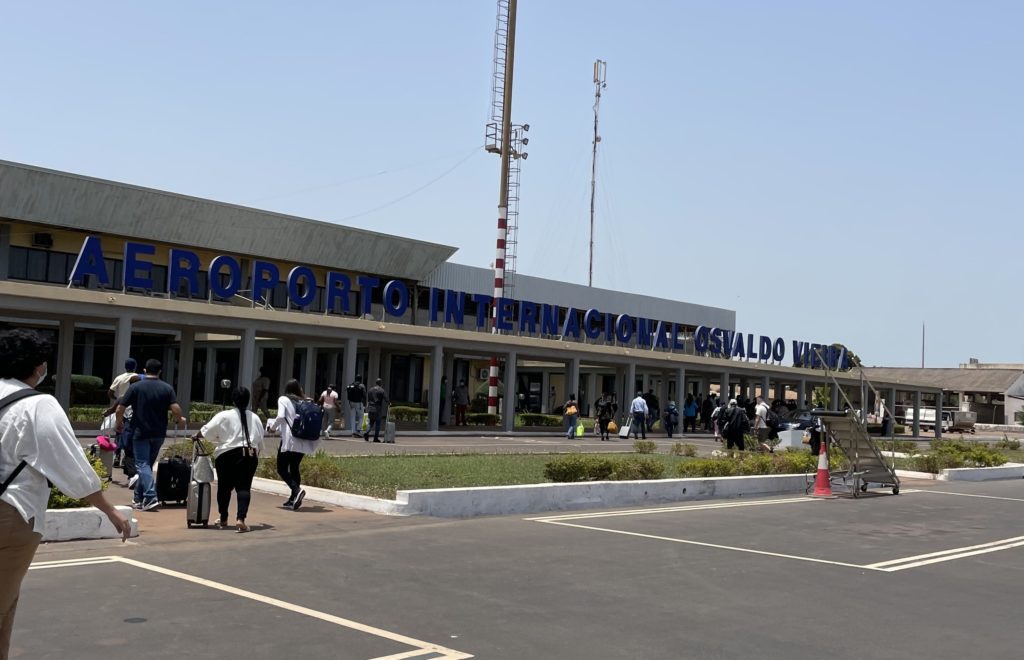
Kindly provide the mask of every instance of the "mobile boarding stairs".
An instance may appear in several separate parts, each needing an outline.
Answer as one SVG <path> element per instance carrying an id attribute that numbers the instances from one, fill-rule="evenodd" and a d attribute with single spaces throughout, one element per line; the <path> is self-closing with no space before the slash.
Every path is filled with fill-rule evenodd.
<path id="1" fill-rule="evenodd" d="M 825 437 L 832 439 L 828 447 L 838 447 L 850 464 L 846 470 L 829 472 L 833 485 L 846 486 L 853 497 L 857 497 L 872 485 L 890 487 L 894 496 L 900 493 L 900 481 L 895 471 L 895 456 L 886 459 L 878 445 L 868 432 L 865 415 L 856 411 L 831 371 L 826 365 L 827 374 L 845 402 L 847 409 L 843 411 L 814 410 L 821 423 Z M 881 396 L 860 370 L 862 401 L 866 401 L 868 387 L 880 401 Z M 887 402 L 882 405 L 890 420 L 896 419 Z M 889 424 L 891 441 L 894 422 Z"/>

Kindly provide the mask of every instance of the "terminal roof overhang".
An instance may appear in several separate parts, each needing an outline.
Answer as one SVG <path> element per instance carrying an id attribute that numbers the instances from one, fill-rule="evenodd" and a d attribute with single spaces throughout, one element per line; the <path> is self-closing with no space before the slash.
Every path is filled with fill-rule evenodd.
<path id="1" fill-rule="evenodd" d="M 313 220 L 0 160 L 0 218 L 186 247 L 199 247 L 230 254 L 251 256 L 300 264 L 421 281 L 454 254 L 457 248 Z"/>

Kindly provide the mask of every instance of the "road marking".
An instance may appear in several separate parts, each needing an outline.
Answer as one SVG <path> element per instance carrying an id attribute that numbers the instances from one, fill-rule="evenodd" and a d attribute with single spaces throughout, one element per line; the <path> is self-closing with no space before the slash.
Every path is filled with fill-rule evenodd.
<path id="1" fill-rule="evenodd" d="M 546 516 L 523 519 L 528 521 L 549 522 L 564 520 L 570 520 L 638 515 L 685 511 L 732 508 L 801 502 L 822 501 L 808 497 L 797 497 L 795 498 L 747 501 L 741 502 L 723 502 L 667 507 L 638 509 L 622 511 L 584 513 L 578 514 L 568 514 L 553 516 Z"/>
<path id="2" fill-rule="evenodd" d="M 78 566 L 118 562 L 220 591 L 354 630 L 399 643 L 415 647 L 413 652 L 383 657 L 396 659 L 417 657 L 428 654 L 440 654 L 435 660 L 465 660 L 473 657 L 472 655 L 337 616 L 217 582 L 136 560 L 118 556 L 111 556 L 72 560 L 34 563 L 30 568 L 52 568 Z"/>
<path id="3" fill-rule="evenodd" d="M 38 570 L 55 568 L 94 565 L 98 564 L 113 563 L 118 560 L 113 557 L 97 557 L 95 558 L 88 558 L 65 560 L 59 560 L 44 562 L 37 562 L 30 565 L 29 570 Z"/>
<path id="4" fill-rule="evenodd" d="M 847 567 L 865 570 L 885 570 L 862 565 L 780 553 L 696 541 L 618 530 L 597 527 L 557 521 L 539 520 L 543 523 L 630 536 L 711 548 L 728 550 L 753 554 L 831 565 Z"/>
<path id="5" fill-rule="evenodd" d="M 374 658 L 370 660 L 405 660 L 409 658 L 414 658 L 427 655 L 428 654 L 433 654 L 434 652 L 430 650 L 421 649 L 417 649 L 412 651 Z"/>
<path id="6" fill-rule="evenodd" d="M 991 499 L 996 500 L 1020 502 L 1024 502 L 1024 499 L 1020 498 L 1016 498 L 984 495 L 943 491 L 939 491 L 928 489 L 921 489 L 914 492 L 949 495 L 973 498 Z"/>
<path id="7" fill-rule="evenodd" d="M 983 554 L 1024 546 L 1024 536 L 971 546 L 950 549 L 938 552 L 875 563 L 867 567 L 892 572 Z"/>

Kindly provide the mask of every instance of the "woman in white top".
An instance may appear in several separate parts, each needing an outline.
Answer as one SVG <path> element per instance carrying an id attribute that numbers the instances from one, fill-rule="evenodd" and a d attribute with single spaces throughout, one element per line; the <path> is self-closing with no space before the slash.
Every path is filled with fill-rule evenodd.
<path id="1" fill-rule="evenodd" d="M 250 391 L 244 387 L 237 387 L 230 393 L 235 409 L 224 410 L 213 417 L 196 435 L 200 438 L 206 438 L 218 446 L 213 450 L 218 483 L 217 496 L 219 519 L 216 524 L 220 528 L 228 527 L 228 516 L 232 490 L 237 493 L 237 505 L 236 528 L 240 533 L 249 531 L 246 520 L 251 498 L 251 487 L 258 465 L 258 459 L 262 446 L 264 432 L 260 418 L 248 409 L 251 397 Z"/>
<path id="2" fill-rule="evenodd" d="M 292 379 L 286 383 L 283 396 L 278 398 L 276 418 L 268 420 L 267 431 L 276 430 L 280 432 L 281 440 L 277 457 L 277 471 L 284 482 L 289 486 L 291 493 L 284 506 L 296 510 L 300 508 L 306 493 L 302 490 L 299 466 L 304 455 L 315 452 L 319 445 L 319 440 L 306 440 L 294 437 L 291 430 L 291 424 L 296 416 L 296 402 L 306 399 L 298 380 Z"/>
<path id="3" fill-rule="evenodd" d="M 14 329 L 0 335 L 0 401 L 7 400 L 0 410 L 0 657 L 7 658 L 21 583 L 31 563 L 41 539 L 50 489 L 47 478 L 68 496 L 83 499 L 103 512 L 125 540 L 131 532 L 130 523 L 104 498 L 99 478 L 86 459 L 65 412 L 53 396 L 39 394 L 33 389 L 46 378 L 48 357 L 51 353 L 50 343 L 34 330 Z"/>

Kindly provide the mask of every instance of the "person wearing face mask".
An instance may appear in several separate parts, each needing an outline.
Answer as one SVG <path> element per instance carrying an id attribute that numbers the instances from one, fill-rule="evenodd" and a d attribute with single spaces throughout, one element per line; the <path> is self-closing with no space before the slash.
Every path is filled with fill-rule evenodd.
<path id="1" fill-rule="evenodd" d="M 112 506 L 102 493 L 100 480 L 86 458 L 66 414 L 55 398 L 34 390 L 47 377 L 47 359 L 51 352 L 50 343 L 34 330 L 15 329 L 0 334 L 0 657 L 8 657 L 12 629 L 22 581 L 33 559 L 44 528 L 50 488 L 48 480 L 69 497 L 82 499 L 103 512 L 126 541 L 131 531 L 130 522 Z"/>

